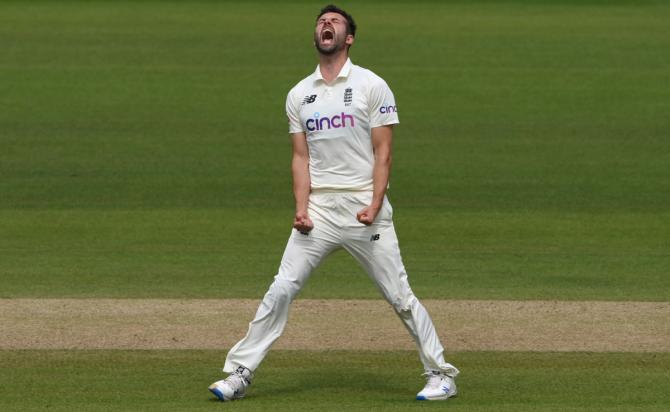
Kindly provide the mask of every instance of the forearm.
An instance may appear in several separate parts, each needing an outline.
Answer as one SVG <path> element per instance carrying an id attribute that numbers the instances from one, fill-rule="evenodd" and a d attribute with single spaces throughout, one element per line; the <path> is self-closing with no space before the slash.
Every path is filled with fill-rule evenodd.
<path id="1" fill-rule="evenodd" d="M 382 206 L 385 194 L 387 190 L 390 175 L 391 163 L 391 155 L 389 151 L 384 153 L 375 153 L 375 160 L 373 172 L 373 195 L 371 203 L 372 207 L 379 208 Z"/>
<path id="2" fill-rule="evenodd" d="M 373 183 L 373 196 L 371 206 L 377 209 L 381 208 L 388 185 L 392 161 L 392 127 L 387 126 L 372 129 L 372 140 L 374 148 Z"/>
<path id="3" fill-rule="evenodd" d="M 292 163 L 293 189 L 296 206 L 296 212 L 306 212 L 308 208 L 308 204 L 311 184 L 309 172 L 309 164 L 308 159 L 306 159 L 294 156 Z"/>
<path id="4" fill-rule="evenodd" d="M 309 153 L 305 133 L 292 133 L 292 140 L 293 150 L 291 167 L 293 180 L 293 189 L 296 206 L 296 213 L 307 213 L 310 190 L 311 185 L 309 169 Z"/>

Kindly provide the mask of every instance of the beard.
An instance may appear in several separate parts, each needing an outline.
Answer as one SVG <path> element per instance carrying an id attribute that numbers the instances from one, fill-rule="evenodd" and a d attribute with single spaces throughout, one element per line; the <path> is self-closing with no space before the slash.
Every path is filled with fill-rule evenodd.
<path id="1" fill-rule="evenodd" d="M 345 40 L 346 39 L 342 39 L 338 42 L 336 37 L 333 38 L 333 42 L 328 46 L 322 46 L 320 42 L 320 38 L 319 34 L 315 33 L 314 36 L 314 44 L 318 52 L 323 55 L 332 55 L 342 50 L 346 47 Z"/>

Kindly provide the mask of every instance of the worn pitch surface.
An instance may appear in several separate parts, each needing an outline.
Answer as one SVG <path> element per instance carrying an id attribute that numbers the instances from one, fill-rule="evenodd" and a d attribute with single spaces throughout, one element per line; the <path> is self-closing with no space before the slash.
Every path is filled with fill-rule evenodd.
<path id="1" fill-rule="evenodd" d="M 0 299 L 0 349 L 227 349 L 243 336 L 258 304 L 258 300 L 238 299 L 215 300 L 141 299 Z M 425 304 L 434 321 L 444 343 L 449 351 L 580 351 L 603 352 L 670 352 L 670 325 L 666 320 L 670 318 L 670 304 L 666 302 L 576 302 L 542 301 L 425 300 Z M 385 302 L 377 300 L 305 300 L 294 301 L 286 332 L 277 342 L 275 349 L 318 350 L 412 350 L 414 345 L 406 331 Z"/>

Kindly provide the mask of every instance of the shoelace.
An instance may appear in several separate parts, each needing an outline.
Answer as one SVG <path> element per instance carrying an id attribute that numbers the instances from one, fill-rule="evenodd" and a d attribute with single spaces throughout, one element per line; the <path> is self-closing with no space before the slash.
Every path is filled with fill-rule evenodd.
<path id="1" fill-rule="evenodd" d="M 441 374 L 437 375 L 432 372 L 426 372 L 421 376 L 425 376 L 427 381 L 426 386 L 432 388 L 439 388 L 442 384 L 442 378 L 443 376 Z"/>
<path id="2" fill-rule="evenodd" d="M 428 382 L 428 385 L 435 387 L 439 386 L 442 381 L 442 375 L 437 375 L 431 372 L 427 372 L 422 375 L 423 376 L 424 376 Z"/>
<path id="3" fill-rule="evenodd" d="M 233 388 L 239 389 L 245 386 L 245 382 L 247 385 L 248 383 L 244 377 L 237 373 L 233 373 L 224 380 Z"/>
<path id="4" fill-rule="evenodd" d="M 432 372 L 427 372 L 422 374 L 422 376 L 426 377 L 427 381 L 427 386 L 429 386 L 435 388 L 440 386 L 442 380 L 442 376 L 440 375 L 435 374 Z"/>

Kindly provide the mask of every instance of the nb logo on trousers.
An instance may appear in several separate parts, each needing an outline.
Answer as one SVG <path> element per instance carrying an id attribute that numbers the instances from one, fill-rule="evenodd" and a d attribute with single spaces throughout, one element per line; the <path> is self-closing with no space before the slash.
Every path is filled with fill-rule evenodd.
<path id="1" fill-rule="evenodd" d="M 375 234 L 371 236 L 370 239 L 371 243 L 373 241 L 376 241 L 380 239 L 380 234 Z"/>

